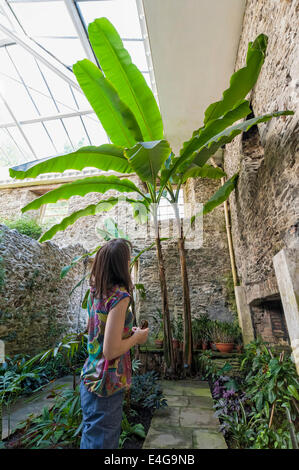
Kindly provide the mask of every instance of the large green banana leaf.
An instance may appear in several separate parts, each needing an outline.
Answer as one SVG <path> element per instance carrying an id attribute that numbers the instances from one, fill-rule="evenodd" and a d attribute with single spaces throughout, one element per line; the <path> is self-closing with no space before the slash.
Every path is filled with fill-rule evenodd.
<path id="1" fill-rule="evenodd" d="M 197 213 L 191 217 L 191 225 L 192 225 L 196 217 L 206 214 L 210 212 L 216 207 L 223 203 L 228 198 L 230 194 L 235 188 L 237 183 L 238 177 L 238 173 L 236 173 L 217 190 L 213 195 L 203 206 L 202 210 Z M 186 235 L 187 237 L 187 232 Z"/>
<path id="2" fill-rule="evenodd" d="M 112 143 L 122 146 L 131 147 L 137 142 L 143 140 L 142 134 L 135 118 L 133 114 L 128 107 L 120 98 L 114 87 L 111 84 L 104 76 L 100 69 L 88 59 L 84 59 L 74 64 L 73 71 L 83 92 L 100 120 L 102 125 L 109 137 Z"/>
<path id="3" fill-rule="evenodd" d="M 241 100 L 243 100 L 255 84 L 259 75 L 262 66 L 264 62 L 268 39 L 266 35 L 260 34 L 255 40 L 254 42 L 249 42 L 246 60 L 246 66 L 238 70 L 231 76 L 229 88 L 223 92 L 223 96 L 221 100 L 210 105 L 205 112 L 204 124 L 206 125 L 208 122 L 222 116 L 239 104 Z"/>
<path id="4" fill-rule="evenodd" d="M 256 117 L 226 128 L 220 132 L 216 132 L 213 134 L 213 130 L 216 131 L 220 128 L 218 120 L 211 122 L 194 141 L 197 140 L 199 151 L 192 154 L 188 158 L 184 155 L 173 159 L 169 169 L 163 169 L 161 177 L 161 184 L 163 187 L 172 175 L 178 172 L 185 172 L 191 164 L 195 164 L 201 167 L 206 164 L 208 160 L 221 146 L 230 142 L 240 133 L 248 131 L 252 126 L 269 120 L 275 117 L 279 117 L 283 115 L 291 115 L 295 112 L 286 110 Z M 225 115 L 221 120 L 221 121 L 226 119 Z M 193 148 L 195 148 L 195 144 L 193 142 Z M 208 138 L 211 134 L 213 135 Z"/>
<path id="5" fill-rule="evenodd" d="M 99 203 L 90 205 L 78 211 L 74 212 L 70 215 L 66 217 L 59 223 L 54 225 L 47 231 L 42 235 L 39 241 L 43 242 L 52 238 L 57 232 L 65 230 L 68 226 L 74 224 L 79 218 L 87 216 L 94 215 L 100 212 L 107 211 L 111 210 L 119 201 L 119 197 L 110 197 L 112 198 L 100 200 Z M 130 203 L 135 203 L 142 204 L 142 202 L 137 200 L 126 198 L 125 200 Z M 135 209 L 135 206 L 132 207 Z"/>
<path id="6" fill-rule="evenodd" d="M 16 177 L 17 179 L 32 178 L 44 173 L 50 173 L 54 172 L 61 173 L 68 169 L 81 170 L 87 167 L 93 167 L 104 171 L 113 170 L 122 173 L 129 173 L 133 171 L 123 153 L 123 148 L 112 144 L 105 144 L 98 147 L 96 146 L 91 146 L 83 147 L 76 151 L 68 154 L 41 159 L 26 163 L 10 168 L 9 172 L 11 177 Z"/>
<path id="7" fill-rule="evenodd" d="M 155 185 L 157 176 L 162 166 L 169 156 L 171 152 L 170 144 L 165 140 L 159 140 L 161 141 L 146 142 L 142 142 L 129 149 L 124 150 L 131 167 L 143 181 L 148 182 Z"/>
<path id="8" fill-rule="evenodd" d="M 192 177 L 193 178 L 198 177 L 214 179 L 219 179 L 227 175 L 226 174 L 221 168 L 210 166 L 212 165 L 205 165 L 201 167 L 197 166 L 198 165 L 191 164 L 184 174 L 180 176 L 180 180 L 183 184 L 184 183 L 186 182 L 188 178 Z"/>
<path id="9" fill-rule="evenodd" d="M 101 175 L 99 176 L 90 177 L 83 179 L 77 180 L 70 183 L 66 183 L 34 200 L 21 209 L 23 213 L 29 210 L 37 209 L 43 205 L 43 204 L 54 203 L 61 199 L 68 199 L 73 196 L 77 195 L 80 196 L 84 196 L 89 193 L 93 192 L 100 193 L 104 193 L 113 189 L 120 192 L 136 192 L 143 196 L 141 192 L 134 183 L 127 179 L 121 179 L 114 175 L 108 176 Z"/>
<path id="10" fill-rule="evenodd" d="M 288 111 L 280 111 L 253 118 L 232 126 L 217 134 L 207 141 L 201 149 L 193 154 L 192 162 L 199 166 L 203 166 L 212 155 L 223 145 L 229 143 L 239 134 L 243 132 L 246 132 L 253 126 L 263 122 L 266 122 L 275 117 L 279 117 L 285 115 L 293 115 L 295 112 L 287 110 Z"/>
<path id="11" fill-rule="evenodd" d="M 138 141 L 150 141 L 163 139 L 163 125 L 161 115 L 155 98 L 151 90 L 148 86 L 142 74 L 132 62 L 130 56 L 125 48 L 117 31 L 107 18 L 98 18 L 89 25 L 88 30 L 90 42 L 97 57 L 100 65 L 105 75 L 117 91 L 121 99 L 129 108 L 133 113 L 141 130 L 143 138 Z"/>
<path id="12" fill-rule="evenodd" d="M 251 112 L 250 106 L 248 101 L 245 101 L 238 105 L 235 109 L 229 111 L 222 117 L 217 119 L 210 122 L 205 126 L 194 132 L 191 139 L 183 144 L 183 146 L 180 152 L 180 159 L 181 163 L 179 165 L 180 170 L 183 170 L 182 163 L 185 162 L 186 158 L 201 147 L 202 145 L 214 136 L 230 126 L 241 119 L 248 116 Z M 188 168 L 188 161 L 187 166 Z"/>

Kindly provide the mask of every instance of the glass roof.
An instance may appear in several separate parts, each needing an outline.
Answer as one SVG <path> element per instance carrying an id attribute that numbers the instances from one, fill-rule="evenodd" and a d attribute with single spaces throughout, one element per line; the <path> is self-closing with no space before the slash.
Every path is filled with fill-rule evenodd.
<path id="1" fill-rule="evenodd" d="M 81 90 L 72 71 L 72 66 L 76 61 L 86 58 L 97 62 L 87 37 L 87 25 L 98 17 L 107 17 L 116 28 L 132 58 L 133 63 L 137 65 L 157 98 L 156 90 L 141 0 L 0 0 L 0 183 L 9 182 L 8 169 L 12 165 L 50 156 L 69 152 L 85 145 L 100 145 L 109 141 L 105 132 Z"/>

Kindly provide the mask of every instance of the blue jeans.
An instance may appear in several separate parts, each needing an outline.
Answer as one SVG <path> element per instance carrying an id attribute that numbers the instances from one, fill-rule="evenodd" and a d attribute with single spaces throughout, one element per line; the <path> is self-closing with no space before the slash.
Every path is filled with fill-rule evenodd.
<path id="1" fill-rule="evenodd" d="M 89 392 L 81 380 L 80 387 L 80 394 L 83 417 L 82 437 L 81 438 L 80 449 L 117 449 L 118 447 L 121 429 L 122 413 L 124 393 L 123 389 L 108 397 L 100 397 L 93 392 Z"/>

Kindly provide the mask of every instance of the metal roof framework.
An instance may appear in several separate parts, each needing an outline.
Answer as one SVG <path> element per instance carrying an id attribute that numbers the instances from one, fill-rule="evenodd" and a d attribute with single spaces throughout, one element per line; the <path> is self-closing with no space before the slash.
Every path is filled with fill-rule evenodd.
<path id="1" fill-rule="evenodd" d="M 139 67 L 158 101 L 142 0 L 0 0 L 0 187 L 13 181 L 8 176 L 8 167 L 31 160 L 70 152 L 84 145 L 99 145 L 110 141 L 81 90 L 72 71 L 71 64 L 85 57 L 97 64 L 93 50 L 89 42 L 87 30 L 88 23 L 98 17 L 105 16 L 115 25 L 135 64 Z M 7 173 L 1 174 L 1 167 L 7 167 Z"/>

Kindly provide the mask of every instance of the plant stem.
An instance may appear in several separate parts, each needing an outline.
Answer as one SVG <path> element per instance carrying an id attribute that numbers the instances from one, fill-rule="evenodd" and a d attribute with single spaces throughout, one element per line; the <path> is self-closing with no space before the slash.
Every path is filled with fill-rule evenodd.
<path id="1" fill-rule="evenodd" d="M 170 320 L 170 316 L 168 300 L 168 294 L 165 273 L 165 268 L 163 255 L 162 250 L 156 211 L 155 210 L 154 214 L 155 235 L 156 247 L 158 260 L 159 274 L 161 292 L 162 302 L 163 321 L 164 333 L 164 351 L 165 361 L 168 368 L 170 368 L 170 373 L 174 375 L 175 369 L 174 360 L 174 356 L 172 340 Z"/>

